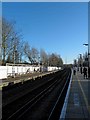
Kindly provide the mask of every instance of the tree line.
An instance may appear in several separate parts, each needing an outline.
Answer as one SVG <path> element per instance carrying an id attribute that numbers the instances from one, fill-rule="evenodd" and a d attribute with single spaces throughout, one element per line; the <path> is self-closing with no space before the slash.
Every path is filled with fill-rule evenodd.
<path id="1" fill-rule="evenodd" d="M 63 61 L 61 57 L 56 53 L 47 54 L 47 52 L 43 49 L 39 50 L 35 48 L 30 46 L 30 45 L 27 41 L 23 41 L 22 38 L 22 37 L 21 33 L 16 31 L 15 27 L 15 23 L 13 22 L 8 21 L 4 18 L 2 18 L 2 65 L 6 65 L 6 63 L 18 64 L 22 63 L 39 64 L 41 64 L 45 66 L 58 66 L 58 67 L 63 65 Z"/>

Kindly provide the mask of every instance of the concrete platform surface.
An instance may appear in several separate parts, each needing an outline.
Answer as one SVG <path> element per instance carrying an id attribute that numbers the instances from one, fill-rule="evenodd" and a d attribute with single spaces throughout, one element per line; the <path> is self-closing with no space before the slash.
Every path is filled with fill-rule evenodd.
<path id="1" fill-rule="evenodd" d="M 65 107 L 63 112 L 64 114 L 61 116 L 63 117 L 59 119 L 62 120 L 90 120 L 90 80 L 88 79 L 84 79 L 83 74 L 82 74 L 78 72 L 77 73 L 76 75 L 72 75 L 72 81 L 71 79 L 70 89 L 68 97 L 68 100 L 64 101 L 67 102 L 67 105 L 63 106 L 66 107 L 66 110 Z"/>

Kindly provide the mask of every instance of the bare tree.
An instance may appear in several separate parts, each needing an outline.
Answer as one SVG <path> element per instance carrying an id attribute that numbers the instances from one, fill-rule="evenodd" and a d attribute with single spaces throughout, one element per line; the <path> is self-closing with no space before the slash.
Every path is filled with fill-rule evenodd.
<path id="1" fill-rule="evenodd" d="M 24 55 L 24 43 L 23 39 L 20 43 L 18 51 L 19 51 L 19 63 L 21 63 Z"/>
<path id="2" fill-rule="evenodd" d="M 59 56 L 61 55 L 57 55 L 57 59 L 58 57 L 57 62 L 57 67 L 59 67 L 63 65 L 63 61 L 61 57 Z"/>
<path id="3" fill-rule="evenodd" d="M 28 42 L 25 42 L 24 45 L 24 55 L 28 58 L 31 63 L 33 62 L 31 57 L 31 53 L 30 46 Z"/>
<path id="4" fill-rule="evenodd" d="M 46 52 L 42 49 L 41 48 L 40 53 L 41 62 L 44 66 L 48 66 L 48 56 Z"/>
<path id="5" fill-rule="evenodd" d="M 63 65 L 63 61 L 61 57 L 60 56 L 60 55 L 55 54 L 57 53 L 51 53 L 53 54 L 49 55 L 49 62 L 50 66 L 57 66 L 58 67 Z"/>
<path id="6" fill-rule="evenodd" d="M 13 31 L 13 25 L 6 21 L 7 20 L 3 18 L 2 21 L 2 54 L 3 64 L 5 64 L 6 57 L 11 48 L 9 45 L 11 44 L 8 44 L 11 39 L 13 39 L 13 35 L 12 37 Z"/>
<path id="7" fill-rule="evenodd" d="M 33 63 L 38 63 L 39 61 L 38 62 L 39 55 L 39 51 L 37 49 L 33 47 L 32 49 L 31 47 L 31 56 Z"/>
<path id="8" fill-rule="evenodd" d="M 58 55 L 54 53 L 53 53 L 50 55 L 49 55 L 44 51 L 46 50 L 41 49 L 39 54 L 39 52 L 36 48 L 32 47 L 34 48 L 31 48 L 28 42 L 22 42 L 21 40 L 21 36 L 19 32 L 16 32 L 15 27 L 13 23 L 9 22 L 5 19 L 3 17 L 2 24 L 2 54 L 3 64 L 4 66 L 6 62 L 16 63 L 20 63 L 22 61 L 22 57 L 25 56 L 27 57 L 31 64 L 33 64 L 37 62 L 38 64 L 40 60 L 42 64 L 46 67 L 50 64 L 52 66 L 59 66 L 63 64 L 63 62 L 60 56 L 61 55 Z"/>
<path id="9" fill-rule="evenodd" d="M 21 53 L 20 49 L 22 44 L 21 43 L 21 35 L 18 31 L 17 33 L 15 29 L 14 23 L 12 23 L 3 18 L 2 21 L 2 52 L 3 64 L 4 66 L 6 62 L 19 63 L 20 55 L 20 51 Z"/>
<path id="10" fill-rule="evenodd" d="M 31 64 L 38 63 L 39 53 L 39 52 L 36 48 L 32 47 L 34 48 L 30 48 L 30 46 L 28 42 L 24 42 L 23 49 L 24 47 L 24 55 L 27 57 Z"/>

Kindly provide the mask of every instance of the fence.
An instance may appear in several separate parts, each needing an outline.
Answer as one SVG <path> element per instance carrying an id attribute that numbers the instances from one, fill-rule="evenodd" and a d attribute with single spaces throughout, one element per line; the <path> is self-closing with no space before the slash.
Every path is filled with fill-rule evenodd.
<path id="1" fill-rule="evenodd" d="M 0 66 L 0 79 L 7 78 L 7 67 L 5 66 Z"/>
<path id="2" fill-rule="evenodd" d="M 40 66 L 17 66 L 11 65 L 13 66 L 0 66 L 0 79 L 4 79 L 8 77 L 9 76 L 13 76 L 18 74 L 19 75 L 29 73 L 33 73 L 35 71 L 40 71 Z M 47 67 L 47 71 L 52 71 L 55 70 L 60 69 L 62 68 L 52 67 Z M 42 68 L 42 71 L 46 70 L 43 66 Z"/>

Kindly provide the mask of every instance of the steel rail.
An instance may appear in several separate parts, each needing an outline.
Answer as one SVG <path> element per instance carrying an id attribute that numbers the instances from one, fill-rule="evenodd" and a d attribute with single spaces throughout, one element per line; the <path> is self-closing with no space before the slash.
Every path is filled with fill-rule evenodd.
<path id="1" fill-rule="evenodd" d="M 35 97 L 23 106 L 10 116 L 9 117 L 7 120 L 9 120 L 13 119 L 11 120 L 18 119 L 25 114 L 28 110 L 32 108 L 33 105 L 34 107 L 35 103 L 36 103 L 49 92 L 49 90 L 55 86 L 55 85 L 59 83 L 56 83 L 59 81 L 57 80 L 53 82 L 49 87 L 45 89 L 41 92 Z M 31 105 L 30 106 L 30 104 L 31 104 Z M 31 107 L 28 107 L 29 106 Z M 24 112 L 23 113 L 23 111 L 24 111 Z M 18 117 L 17 118 L 17 116 L 18 116 Z"/>
<path id="2" fill-rule="evenodd" d="M 53 90 L 54 87 L 60 82 L 63 82 L 61 81 L 62 80 L 58 81 L 58 79 L 53 83 L 49 86 L 49 87 L 44 90 L 44 93 L 42 90 L 41 94 L 40 92 L 41 96 L 39 96 L 33 104 L 25 110 L 22 114 L 17 117 L 17 120 L 21 120 L 25 113 L 29 110 L 39 101 L 48 93 L 52 90 Z M 66 76 L 64 75 L 68 72 L 64 71 L 63 76 Z"/>
<path id="3" fill-rule="evenodd" d="M 37 95 L 23 106 L 15 112 L 10 116 L 9 116 L 7 120 L 16 120 L 17 119 L 18 120 L 19 119 L 30 109 L 40 100 L 50 91 L 51 88 L 52 90 L 56 83 L 57 85 L 58 83 L 58 79 L 55 81 L 49 86 Z M 55 77 L 51 79 L 48 80 L 51 81 L 51 80 L 56 78 L 57 76 L 58 78 L 58 72 Z M 66 73 L 66 72 L 67 71 L 63 71 L 62 73 L 64 77 Z M 41 87 L 41 86 L 40 85 L 40 87 Z M 31 107 L 28 107 L 29 106 Z"/>
<path id="4" fill-rule="evenodd" d="M 63 93 L 69 81 L 69 80 L 71 73 L 70 71 L 66 81 L 64 85 L 58 98 L 49 116 L 48 120 L 56 120 L 59 118 L 60 115 L 60 111 L 58 116 L 57 114 L 59 113 L 56 113 L 56 111 L 58 104 L 60 101 Z M 56 118 L 57 119 L 55 119 L 55 118 Z"/>

